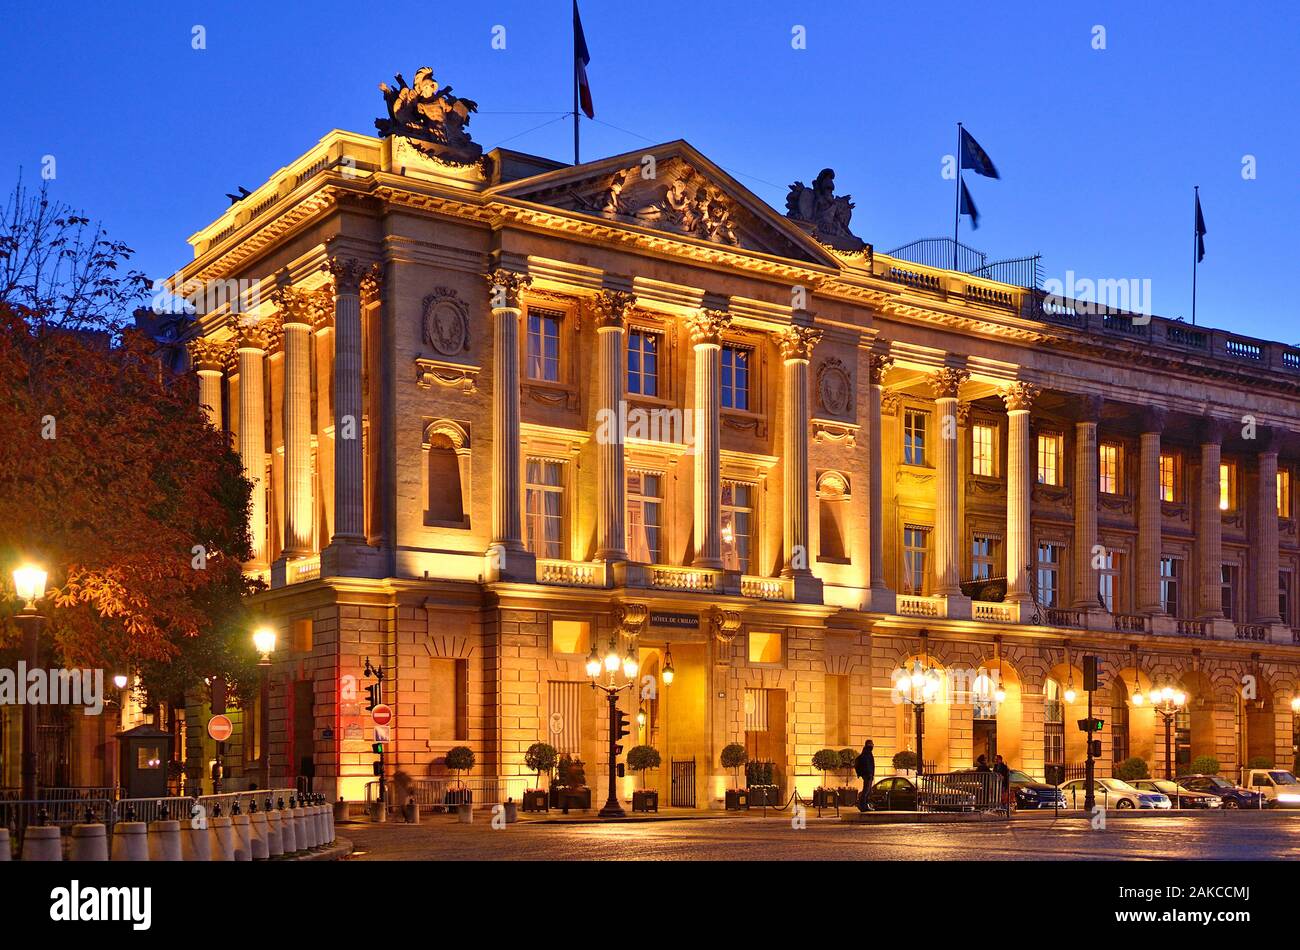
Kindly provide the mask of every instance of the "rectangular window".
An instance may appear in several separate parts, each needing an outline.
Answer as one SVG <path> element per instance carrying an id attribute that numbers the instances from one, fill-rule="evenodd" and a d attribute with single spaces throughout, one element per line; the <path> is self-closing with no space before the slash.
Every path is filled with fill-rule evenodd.
<path id="1" fill-rule="evenodd" d="M 560 378 L 559 358 L 560 346 L 560 326 L 563 315 L 557 312 L 530 309 L 528 313 L 527 356 L 527 372 L 530 379 L 543 381 L 558 382 Z"/>
<path id="2" fill-rule="evenodd" d="M 1161 607 L 1166 614 L 1175 618 L 1181 616 L 1180 581 L 1182 574 L 1182 560 L 1174 557 L 1162 557 L 1160 563 L 1160 585 Z"/>
<path id="3" fill-rule="evenodd" d="M 1178 503 L 1183 501 L 1182 456 L 1176 453 L 1162 453 L 1160 457 L 1160 497 L 1163 502 Z"/>
<path id="4" fill-rule="evenodd" d="M 1277 473 L 1277 508 L 1279 518 L 1290 519 L 1292 515 L 1291 473 L 1289 469 L 1279 469 Z"/>
<path id="5" fill-rule="evenodd" d="M 993 425 L 981 423 L 975 423 L 972 428 L 972 473 L 977 476 L 988 477 L 996 477 L 996 461 L 997 429 Z"/>
<path id="6" fill-rule="evenodd" d="M 632 561 L 647 564 L 662 564 L 663 515 L 663 476 L 655 473 L 631 471 L 627 476 L 627 532 L 629 557 Z"/>
<path id="7" fill-rule="evenodd" d="M 590 622 L 573 620 L 553 619 L 551 623 L 551 648 L 553 653 L 560 654 L 586 655 L 590 648 Z"/>
<path id="8" fill-rule="evenodd" d="M 1235 621 L 1237 617 L 1238 567 L 1234 565 L 1224 564 L 1222 568 L 1221 581 L 1221 601 L 1223 613 L 1226 619 Z"/>
<path id="9" fill-rule="evenodd" d="M 904 565 L 903 592 L 907 594 L 920 595 L 925 593 L 928 564 L 929 536 L 931 531 L 927 528 L 909 526 L 904 528 Z"/>
<path id="10" fill-rule="evenodd" d="M 721 532 L 724 569 L 749 573 L 751 562 L 751 547 L 754 529 L 754 486 L 745 483 L 724 481 L 722 485 L 721 518 Z"/>
<path id="11" fill-rule="evenodd" d="M 750 663 L 761 664 L 777 664 L 781 662 L 782 656 L 782 637 L 780 633 L 775 633 L 751 631 L 748 635 L 748 657 Z"/>
<path id="12" fill-rule="evenodd" d="M 982 580 L 991 578 L 993 574 L 997 548 L 997 540 L 991 537 L 976 535 L 972 542 L 972 580 Z"/>
<path id="13" fill-rule="evenodd" d="M 926 465 L 926 432 L 929 413 L 916 410 L 906 410 L 904 414 L 904 463 L 912 465 Z"/>
<path id="14" fill-rule="evenodd" d="M 1112 443 L 1101 443 L 1099 447 L 1099 491 L 1104 494 L 1117 495 L 1121 494 L 1122 489 L 1121 480 L 1121 453 L 1119 445 Z"/>
<path id="15" fill-rule="evenodd" d="M 1042 433 L 1037 436 L 1037 450 L 1038 464 L 1037 480 L 1039 484 L 1050 486 L 1059 486 L 1063 484 L 1062 473 L 1063 435 L 1054 433 Z"/>
<path id="16" fill-rule="evenodd" d="M 563 528 L 564 519 L 563 466 L 559 462 L 528 458 L 526 466 L 525 516 L 527 535 L 527 549 L 537 557 L 560 559 L 564 557 Z"/>
<path id="17" fill-rule="evenodd" d="M 723 345 L 721 353 L 721 399 L 723 408 L 746 410 L 750 409 L 750 381 L 751 351 L 747 348 L 730 345 Z"/>
<path id="18" fill-rule="evenodd" d="M 650 331 L 635 329 L 629 333 L 627 348 L 627 394 L 650 396 L 659 396 L 658 378 L 659 334 Z"/>
<path id="19" fill-rule="evenodd" d="M 1220 509 L 1224 511 L 1231 511 L 1236 509 L 1237 488 L 1236 483 L 1236 467 L 1234 463 L 1223 461 L 1220 465 Z"/>
<path id="20" fill-rule="evenodd" d="M 1058 607 L 1061 599 L 1060 576 L 1062 545 L 1051 543 L 1038 544 L 1037 563 L 1037 590 L 1039 605 L 1050 608 Z"/>
<path id="21" fill-rule="evenodd" d="M 1108 612 L 1115 612 L 1117 602 L 1116 598 L 1119 578 L 1121 554 L 1112 550 L 1107 550 L 1102 561 L 1103 566 L 1099 574 L 1099 583 L 1098 594 L 1100 602 Z"/>
<path id="22" fill-rule="evenodd" d="M 1292 627 L 1292 590 L 1293 576 L 1291 571 L 1279 571 L 1278 591 L 1279 595 L 1279 616 L 1284 624 Z"/>

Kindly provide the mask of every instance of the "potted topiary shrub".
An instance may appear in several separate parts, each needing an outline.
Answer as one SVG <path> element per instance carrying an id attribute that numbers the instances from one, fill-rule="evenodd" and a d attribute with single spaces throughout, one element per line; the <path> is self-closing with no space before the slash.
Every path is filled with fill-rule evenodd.
<path id="1" fill-rule="evenodd" d="M 904 773 L 915 770 L 917 766 L 917 758 L 915 752 L 908 750 L 903 750 L 896 753 L 892 759 L 892 764 L 895 771 Z"/>
<path id="2" fill-rule="evenodd" d="M 859 790 L 854 786 L 853 781 L 855 774 L 855 765 L 858 753 L 852 748 L 843 748 L 839 750 L 840 769 L 848 780 L 839 787 L 839 803 L 841 807 L 856 806 L 858 800 Z"/>
<path id="3" fill-rule="evenodd" d="M 472 770 L 475 764 L 475 757 L 473 752 L 468 746 L 454 746 L 446 752 L 445 761 L 446 768 L 456 775 L 457 787 L 453 789 L 447 789 L 444 796 L 444 804 L 450 807 L 459 805 L 472 803 L 472 791 L 464 786 L 462 778 L 462 773 Z"/>
<path id="4" fill-rule="evenodd" d="M 557 763 L 557 750 L 552 746 L 543 742 L 538 742 L 531 745 L 525 752 L 525 766 L 538 775 L 538 787 L 524 791 L 523 804 L 524 811 L 548 811 L 549 800 L 548 792 L 541 788 L 541 776 L 544 771 L 549 779 Z"/>
<path id="5" fill-rule="evenodd" d="M 834 807 L 838 798 L 838 794 L 836 790 L 825 785 L 825 780 L 826 773 L 840 770 L 840 760 L 838 751 L 833 749 L 826 748 L 816 751 L 812 758 L 812 766 L 823 774 L 823 785 L 814 790 L 813 807 L 818 808 L 825 808 Z"/>
<path id="6" fill-rule="evenodd" d="M 1114 770 L 1114 777 L 1124 781 L 1130 781 L 1150 778 L 1150 773 L 1146 761 L 1140 757 L 1130 757 L 1121 762 Z"/>
<path id="7" fill-rule="evenodd" d="M 780 806 L 780 790 L 774 783 L 775 764 L 768 761 L 749 760 L 745 766 L 749 806 Z"/>
<path id="8" fill-rule="evenodd" d="M 722 767 L 732 770 L 733 786 L 738 786 L 739 778 L 738 770 L 746 765 L 748 758 L 747 753 L 743 745 L 739 743 L 730 743 L 722 749 L 720 759 Z M 729 810 L 740 810 L 748 807 L 748 795 L 746 790 L 735 787 L 726 791 L 725 798 L 725 807 Z"/>
<path id="9" fill-rule="evenodd" d="M 633 812 L 641 812 L 658 811 L 658 791 L 644 789 L 645 772 L 650 769 L 658 769 L 661 764 L 660 754 L 651 745 L 638 745 L 628 751 L 626 759 L 627 769 L 641 773 L 642 789 L 633 791 Z"/>
<path id="10" fill-rule="evenodd" d="M 591 806 L 591 791 L 586 786 L 584 765 L 581 759 L 574 759 L 567 752 L 560 755 L 557 765 L 556 780 L 550 786 L 551 807 L 566 810 L 573 808 L 584 810 L 589 810 Z"/>
<path id="11" fill-rule="evenodd" d="M 1218 759 L 1211 755 L 1203 755 L 1195 758 L 1185 767 L 1180 771 L 1180 775 L 1193 774 L 1217 775 L 1221 769 L 1221 765 Z"/>

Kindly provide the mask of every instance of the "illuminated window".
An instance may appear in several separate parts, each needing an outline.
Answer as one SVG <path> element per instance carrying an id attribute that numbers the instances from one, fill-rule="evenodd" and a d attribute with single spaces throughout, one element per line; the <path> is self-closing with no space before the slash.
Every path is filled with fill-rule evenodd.
<path id="1" fill-rule="evenodd" d="M 1183 501 L 1183 489 L 1182 456 L 1176 453 L 1162 453 L 1160 457 L 1160 497 L 1163 502 L 1177 503 Z"/>
<path id="2" fill-rule="evenodd" d="M 627 533 L 629 558 L 635 562 L 653 564 L 662 563 L 662 534 L 663 476 L 659 474 L 633 471 L 627 474 Z"/>
<path id="3" fill-rule="evenodd" d="M 1162 557 L 1160 564 L 1160 588 L 1161 606 L 1165 613 L 1173 617 L 1181 617 L 1180 588 L 1180 579 L 1182 575 L 1182 559 L 1173 557 Z"/>
<path id="4" fill-rule="evenodd" d="M 994 564 L 996 557 L 997 541 L 994 537 L 976 535 L 972 542 L 972 579 L 981 580 L 993 577 Z"/>
<path id="5" fill-rule="evenodd" d="M 904 463 L 912 465 L 924 465 L 926 459 L 925 448 L 928 413 L 916 410 L 906 410 L 904 414 Z"/>
<path id="6" fill-rule="evenodd" d="M 721 355 L 721 401 L 723 407 L 744 410 L 750 409 L 750 373 L 751 351 L 747 348 L 730 345 L 723 345 Z"/>
<path id="7" fill-rule="evenodd" d="M 1038 602 L 1042 606 L 1048 608 L 1058 607 L 1061 599 L 1060 574 L 1062 545 L 1053 543 L 1042 543 L 1038 545 L 1036 577 Z"/>
<path id="8" fill-rule="evenodd" d="M 754 514 L 754 486 L 744 483 L 724 481 L 722 485 L 721 518 L 722 552 L 724 569 L 748 573 L 750 569 Z"/>
<path id="9" fill-rule="evenodd" d="M 907 594 L 918 595 L 924 594 L 927 574 L 930 528 L 909 526 L 904 529 L 904 565 L 903 592 Z"/>
<path id="10" fill-rule="evenodd" d="M 590 650 L 590 622 L 584 621 L 555 619 L 551 621 L 551 644 L 553 653 L 562 654 L 579 654 L 584 655 Z"/>
<path id="11" fill-rule="evenodd" d="M 776 633 L 751 631 L 748 635 L 748 657 L 750 663 L 777 664 L 781 662 L 782 656 L 782 634 Z"/>
<path id="12" fill-rule="evenodd" d="M 297 652 L 311 652 L 312 648 L 313 622 L 311 617 L 297 618 L 291 621 L 291 635 L 292 649 Z"/>
<path id="13" fill-rule="evenodd" d="M 633 330 L 629 333 L 627 348 L 627 393 L 632 394 L 650 396 L 659 396 L 658 380 L 659 334 L 643 330 Z"/>
<path id="14" fill-rule="evenodd" d="M 1115 495 L 1121 494 L 1121 456 L 1120 447 L 1113 443 L 1102 443 L 1099 447 L 1099 489 L 1100 493 Z"/>
<path id="15" fill-rule="evenodd" d="M 1279 518 L 1288 519 L 1292 517 L 1291 473 L 1289 469 L 1279 469 L 1277 473 L 1277 509 Z"/>
<path id="16" fill-rule="evenodd" d="M 1037 480 L 1039 484 L 1050 486 L 1059 486 L 1063 484 L 1062 473 L 1063 436 L 1058 433 L 1042 433 L 1037 436 L 1037 447 L 1038 467 Z"/>
<path id="17" fill-rule="evenodd" d="M 1221 510 L 1226 511 L 1236 510 L 1236 467 L 1234 463 L 1223 461 L 1220 465 L 1220 497 L 1219 506 Z"/>
<path id="18" fill-rule="evenodd" d="M 528 459 L 526 465 L 525 514 L 528 550 L 538 557 L 557 559 L 564 558 L 563 529 L 564 514 L 563 495 L 563 474 L 561 462 L 537 459 Z"/>
<path id="19" fill-rule="evenodd" d="M 559 364 L 560 342 L 559 332 L 562 314 L 555 312 L 530 309 L 528 313 L 527 359 L 528 377 L 535 380 L 557 382 L 560 378 Z"/>
<path id="20" fill-rule="evenodd" d="M 996 427 L 988 424 L 977 423 L 972 426 L 972 473 L 977 476 L 992 477 L 996 476 Z"/>

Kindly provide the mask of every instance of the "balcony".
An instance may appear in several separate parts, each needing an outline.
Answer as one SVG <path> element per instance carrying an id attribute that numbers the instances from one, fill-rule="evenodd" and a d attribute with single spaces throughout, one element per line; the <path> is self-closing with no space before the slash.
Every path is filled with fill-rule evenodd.
<path id="1" fill-rule="evenodd" d="M 914 595 L 900 594 L 897 598 L 896 612 L 902 616 L 930 618 L 940 618 L 946 615 L 946 605 L 942 598 Z"/>
<path id="2" fill-rule="evenodd" d="M 655 565 L 647 569 L 650 588 L 662 590 L 702 592 L 720 592 L 722 571 L 706 569 L 660 566 Z"/>
<path id="3" fill-rule="evenodd" d="M 539 583 L 563 586 L 601 588 L 605 586 L 605 573 L 603 564 L 555 559 L 543 559 L 539 558 L 536 563 L 536 575 Z"/>
<path id="4" fill-rule="evenodd" d="M 1268 640 L 1268 626 L 1260 624 L 1238 623 L 1234 625 L 1235 629 L 1235 637 L 1239 640 L 1258 641 L 1262 642 Z"/>

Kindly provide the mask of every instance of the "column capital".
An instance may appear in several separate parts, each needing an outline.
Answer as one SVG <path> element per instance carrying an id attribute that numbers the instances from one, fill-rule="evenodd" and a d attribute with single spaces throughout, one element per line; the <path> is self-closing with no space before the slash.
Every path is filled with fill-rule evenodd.
<path id="1" fill-rule="evenodd" d="M 1277 455 L 1284 432 L 1273 426 L 1265 426 L 1257 428 L 1255 443 L 1255 450 L 1258 455 L 1269 454 Z"/>
<path id="2" fill-rule="evenodd" d="M 327 288 L 309 291 L 291 287 L 280 287 L 273 292 L 272 299 L 278 310 L 281 323 L 285 325 L 301 324 L 313 329 L 318 329 L 329 324 L 333 317 L 333 304 L 331 291 Z"/>
<path id="3" fill-rule="evenodd" d="M 192 366 L 197 370 L 221 372 L 228 362 L 233 352 L 233 346 L 230 342 L 215 340 L 206 336 L 187 341 L 186 346 Z"/>
<path id="4" fill-rule="evenodd" d="M 330 257 L 322 266 L 322 270 L 330 274 L 333 280 L 335 294 L 360 294 L 363 290 L 374 292 L 383 278 L 381 268 L 377 262 L 369 264 L 352 258 Z"/>
<path id="5" fill-rule="evenodd" d="M 957 398 L 961 384 L 969 379 L 969 371 L 953 367 L 942 367 L 929 376 L 929 383 L 936 399 Z"/>
<path id="6" fill-rule="evenodd" d="M 493 310 L 508 309 L 519 309 L 523 290 L 532 283 L 531 275 L 502 268 L 497 268 L 484 275 L 490 289 L 490 305 Z"/>
<path id="7" fill-rule="evenodd" d="M 1139 410 L 1137 417 L 1140 433 L 1145 434 L 1153 433 L 1158 434 L 1163 433 L 1167 418 L 1167 411 L 1161 407 L 1148 406 Z"/>
<path id="8" fill-rule="evenodd" d="M 812 351 L 824 334 L 821 330 L 809 326 L 794 324 L 782 332 L 778 339 L 781 355 L 784 361 L 807 361 L 811 359 Z"/>
<path id="9" fill-rule="evenodd" d="M 1018 380 L 1013 382 L 999 393 L 1008 412 L 1017 411 L 1030 411 L 1034 403 L 1041 394 L 1041 388 L 1025 381 Z"/>
<path id="10" fill-rule="evenodd" d="M 1209 416 L 1201 417 L 1197 427 L 1197 436 L 1201 445 L 1220 445 L 1224 439 L 1228 425 L 1226 421 Z"/>
<path id="11" fill-rule="evenodd" d="M 254 349 L 252 350 L 270 351 L 275 347 L 283 333 L 283 328 L 277 315 L 237 325 L 234 332 L 234 347 L 236 351 Z"/>
<path id="12" fill-rule="evenodd" d="M 1070 414 L 1076 424 L 1090 424 L 1095 425 L 1100 422 L 1101 416 L 1105 401 L 1101 396 L 1093 394 L 1083 394 L 1075 397 L 1071 406 Z"/>
<path id="13" fill-rule="evenodd" d="M 628 311 L 635 305 L 635 295 L 629 292 L 605 289 L 599 292 L 593 302 L 597 330 L 609 328 L 623 329 Z"/>
<path id="14" fill-rule="evenodd" d="M 720 346 L 722 334 L 731 324 L 732 316 L 728 311 L 711 309 L 701 309 L 687 316 L 686 320 L 691 336 L 691 342 L 693 346 L 709 345 Z"/>
<path id="15" fill-rule="evenodd" d="M 893 366 L 893 358 L 886 353 L 872 353 L 869 357 L 869 368 L 870 384 L 879 385 L 883 383 L 883 379 L 886 374 Z"/>

